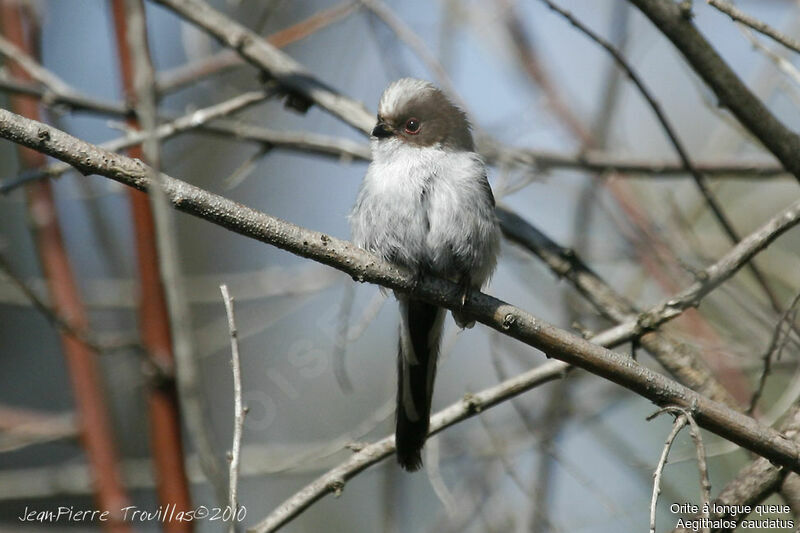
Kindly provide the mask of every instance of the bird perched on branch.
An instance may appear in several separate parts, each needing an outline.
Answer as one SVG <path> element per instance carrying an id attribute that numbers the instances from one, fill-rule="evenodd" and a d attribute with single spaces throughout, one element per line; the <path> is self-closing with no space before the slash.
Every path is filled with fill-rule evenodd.
<path id="1" fill-rule="evenodd" d="M 499 247 L 499 232 L 493 197 L 482 158 L 475 151 L 470 125 L 464 112 L 450 101 L 442 91 L 426 81 L 404 78 L 389 84 L 380 100 L 377 121 L 371 136 L 372 162 L 368 169 L 350 217 L 353 238 L 357 245 L 387 260 L 411 269 L 420 277 L 431 274 L 463 284 L 465 300 L 469 290 L 481 288 L 493 272 Z M 427 437 L 437 358 L 446 310 L 414 298 L 413 294 L 398 294 L 401 316 L 398 361 L 398 383 L 396 417 L 396 445 L 398 462 L 405 470 L 414 471 L 422 466 L 421 451 Z M 454 318 L 460 327 L 470 327 L 474 322 L 454 311 Z"/>

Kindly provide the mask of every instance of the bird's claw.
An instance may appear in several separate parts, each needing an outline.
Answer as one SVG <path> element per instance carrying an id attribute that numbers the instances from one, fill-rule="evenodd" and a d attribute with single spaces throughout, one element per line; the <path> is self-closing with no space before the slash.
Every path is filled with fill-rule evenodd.
<path id="1" fill-rule="evenodd" d="M 417 292 L 418 289 L 422 282 L 424 276 L 421 270 L 415 270 L 412 281 L 410 292 L 413 293 Z"/>
<path id="2" fill-rule="evenodd" d="M 470 281 L 468 277 L 465 277 L 461 279 L 459 284 L 461 288 L 461 296 L 460 305 L 462 310 L 465 305 L 471 294 L 471 285 Z"/>

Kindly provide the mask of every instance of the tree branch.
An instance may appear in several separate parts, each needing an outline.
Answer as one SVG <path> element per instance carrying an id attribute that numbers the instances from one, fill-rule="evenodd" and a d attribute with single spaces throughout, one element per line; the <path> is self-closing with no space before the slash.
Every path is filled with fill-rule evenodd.
<path id="1" fill-rule="evenodd" d="M 414 292 L 416 297 L 447 309 L 461 309 L 486 325 L 565 362 L 589 371 L 629 389 L 661 406 L 672 405 L 689 409 L 701 426 L 731 441 L 792 470 L 800 472 L 800 447 L 774 430 L 717 402 L 711 400 L 633 361 L 549 324 L 514 306 L 482 293 L 474 292 L 462 307 L 462 291 L 457 284 L 430 277 L 418 282 L 411 272 L 379 259 L 347 242 L 281 220 L 162 174 L 161 179 L 168 198 L 176 208 L 241 234 L 330 266 L 347 273 L 358 281 L 374 283 L 404 293 Z M 0 109 L 0 136 L 68 162 L 85 174 L 96 173 L 141 190 L 151 187 L 148 168 L 141 162 L 108 152 L 46 125 Z M 756 232 L 757 244 L 744 257 L 749 258 L 790 226 L 786 222 L 800 217 L 800 201 L 786 211 L 776 225 L 766 225 L 773 233 L 766 235 Z M 719 269 L 715 269 L 711 278 L 720 281 L 727 276 Z M 735 249 L 740 256 L 740 248 L 754 239 L 747 238 Z M 702 287 L 708 292 L 710 283 Z"/>
<path id="2" fill-rule="evenodd" d="M 675 2 L 658 0 L 628 0 L 648 17 L 652 22 L 680 51 L 695 71 L 715 93 L 721 106 L 727 107 L 733 114 L 768 150 L 774 154 L 787 170 L 800 180 L 800 160 L 797 156 L 800 151 L 800 137 L 780 122 L 754 94 L 745 85 L 691 22 L 690 8 L 686 8 Z"/>
<path id="3" fill-rule="evenodd" d="M 550 0 L 541 0 L 546 5 L 566 19 L 575 27 L 609 53 L 618 66 L 623 69 L 652 110 L 686 170 L 692 177 L 698 190 L 725 233 L 734 244 L 738 243 L 741 239 L 730 220 L 724 212 L 721 205 L 712 192 L 705 177 L 699 172 L 692 162 L 684 145 L 662 109 L 660 104 L 655 98 L 642 79 L 622 54 L 609 42 L 583 24 L 569 12 L 560 7 Z M 776 312 L 781 312 L 780 304 L 774 292 L 768 284 L 764 275 L 754 262 L 747 264 L 747 266 L 764 292 Z"/>
<path id="4" fill-rule="evenodd" d="M 311 482 L 276 508 L 271 514 L 252 528 L 250 532 L 265 533 L 275 531 L 295 518 L 313 503 L 329 493 L 339 494 L 344 488 L 345 482 L 367 468 L 391 455 L 395 449 L 394 436 L 390 435 L 357 451 L 347 460 Z M 430 434 L 432 435 L 454 424 L 476 415 L 489 408 L 549 381 L 562 377 L 569 366 L 557 361 L 550 361 L 492 387 L 475 394 L 470 394 L 433 415 L 430 421 Z"/>
<path id="5" fill-rule="evenodd" d="M 574 251 L 563 248 L 519 216 L 501 205 L 496 208 L 503 233 L 506 238 L 530 251 L 538 257 L 558 276 L 566 279 L 605 317 L 617 323 L 623 323 L 641 312 L 588 267 Z M 738 408 L 736 401 L 717 379 L 696 352 L 672 339 L 663 333 L 655 331 L 641 336 L 641 343 L 665 369 L 681 383 L 716 401 Z"/>
<path id="6" fill-rule="evenodd" d="M 732 4 L 718 0 L 707 0 L 707 3 L 721 12 L 728 15 L 732 20 L 740 23 L 756 31 L 773 39 L 773 40 L 794 51 L 800 53 L 800 41 L 789 38 L 767 24 L 749 15 L 738 9 Z"/>
<path id="7" fill-rule="evenodd" d="M 310 100 L 351 126 L 363 132 L 369 132 L 373 125 L 374 118 L 363 105 L 337 92 L 319 81 L 302 65 L 264 40 L 260 36 L 211 7 L 201 0 L 154 0 L 158 3 L 170 8 L 182 17 L 207 31 L 225 45 L 234 49 L 246 60 L 258 68 L 266 71 L 282 88 Z"/>

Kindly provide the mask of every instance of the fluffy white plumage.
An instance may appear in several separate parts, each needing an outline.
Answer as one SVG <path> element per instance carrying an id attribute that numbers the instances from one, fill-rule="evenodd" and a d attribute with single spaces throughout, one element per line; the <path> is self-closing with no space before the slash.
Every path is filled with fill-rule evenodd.
<path id="1" fill-rule="evenodd" d="M 480 287 L 487 281 L 495 266 L 499 244 L 499 235 L 493 205 L 487 196 L 488 190 L 485 165 L 477 153 L 447 150 L 440 146 L 421 147 L 409 144 L 397 138 L 372 141 L 373 160 L 368 169 L 350 219 L 353 237 L 357 245 L 386 259 L 416 270 L 428 270 L 458 282 L 463 271 L 469 271 L 472 287 Z"/>
<path id="2" fill-rule="evenodd" d="M 432 274 L 450 279 L 471 288 L 481 288 L 494 270 L 499 246 L 499 230 L 484 161 L 474 151 L 469 124 L 463 112 L 440 91 L 428 82 L 406 78 L 392 83 L 383 93 L 371 144 L 373 159 L 365 176 L 350 218 L 353 238 L 357 245 L 387 260 L 410 268 L 419 275 Z M 412 295 L 399 295 L 401 317 L 398 362 L 398 385 L 396 439 L 398 461 L 405 470 L 417 470 L 421 465 L 421 451 L 427 436 L 436 366 L 445 310 L 416 299 Z M 463 328 L 472 324 L 454 312 L 455 321 Z"/>

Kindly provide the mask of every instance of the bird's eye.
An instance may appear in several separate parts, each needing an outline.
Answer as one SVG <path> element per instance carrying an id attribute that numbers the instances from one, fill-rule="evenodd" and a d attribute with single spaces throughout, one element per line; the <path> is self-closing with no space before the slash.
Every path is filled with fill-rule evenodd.
<path id="1" fill-rule="evenodd" d="M 411 118 L 406 121 L 405 128 L 405 132 L 409 134 L 418 134 L 420 127 L 420 123 L 418 119 L 414 118 Z"/>

